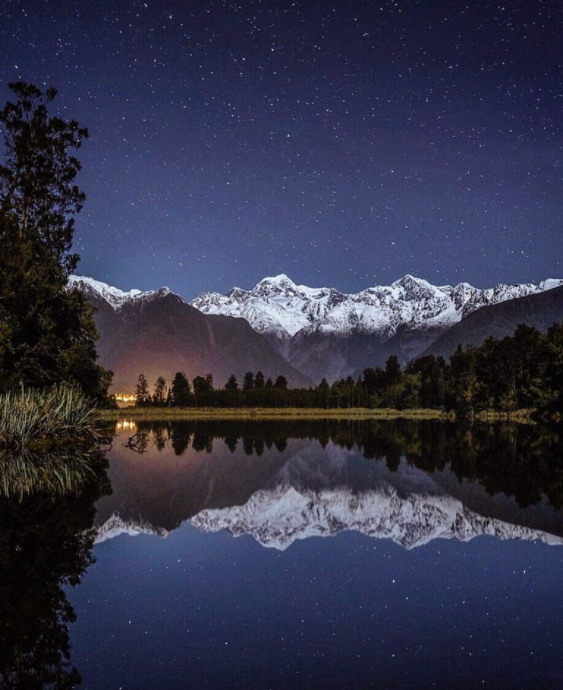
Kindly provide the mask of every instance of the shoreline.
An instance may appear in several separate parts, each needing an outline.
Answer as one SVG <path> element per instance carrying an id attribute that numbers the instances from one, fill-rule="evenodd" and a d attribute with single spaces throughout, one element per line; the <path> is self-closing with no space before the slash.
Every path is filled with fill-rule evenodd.
<path id="1" fill-rule="evenodd" d="M 116 420 L 126 418 L 151 421 L 188 419 L 208 419 L 281 420 L 326 419 L 361 420 L 390 420 L 397 419 L 422 420 L 456 421 L 455 413 L 432 409 L 413 409 L 401 410 L 389 408 L 347 408 L 332 408 L 328 409 L 318 408 L 182 408 L 126 407 L 113 410 L 98 410 L 97 417 L 102 420 Z M 493 422 L 498 421 L 507 421 L 525 423 L 532 423 L 530 410 L 522 410 L 511 413 L 488 411 L 475 414 L 475 421 Z"/>
<path id="2" fill-rule="evenodd" d="M 112 410 L 98 410 L 98 417 L 105 420 L 126 417 L 151 420 L 170 419 L 274 419 L 394 419 L 398 418 L 421 419 L 454 419 L 449 413 L 430 409 L 410 410 L 355 408 L 344 409 L 340 408 L 325 409 L 321 408 L 181 408 L 128 407 Z"/>

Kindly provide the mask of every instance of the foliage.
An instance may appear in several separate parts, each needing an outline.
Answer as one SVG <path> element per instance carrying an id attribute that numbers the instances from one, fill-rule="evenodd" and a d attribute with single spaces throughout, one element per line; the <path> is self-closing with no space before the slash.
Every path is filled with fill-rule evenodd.
<path id="1" fill-rule="evenodd" d="M 17 393 L 10 392 L 0 395 L 0 446 L 6 448 L 23 448 L 31 444 L 60 442 L 64 440 L 80 441 L 89 443 L 95 440 L 96 436 L 92 423 L 95 406 L 77 387 L 63 384 L 44 391 L 24 389 Z"/>
<path id="2" fill-rule="evenodd" d="M 178 372 L 175 376 L 170 390 L 171 392 L 171 398 L 170 402 L 180 407 L 188 407 L 190 403 L 191 389 L 190 384 L 184 372 Z"/>
<path id="3" fill-rule="evenodd" d="M 75 449 L 58 449 L 54 451 L 37 453 L 24 448 L 17 451 L 0 451 L 0 496 L 10 497 L 15 496 L 20 497 L 41 493 L 47 493 L 54 496 L 62 496 L 73 493 L 78 494 L 88 483 L 96 472 L 95 461 L 96 451 L 88 452 L 82 452 Z"/>
<path id="4" fill-rule="evenodd" d="M 144 406 L 150 403 L 150 396 L 148 383 L 145 376 L 141 373 L 138 378 L 138 381 L 136 387 L 136 404 L 140 406 Z"/>
<path id="5" fill-rule="evenodd" d="M 83 391 L 101 403 L 106 398 L 111 374 L 96 364 L 95 342 L 97 335 L 93 319 L 93 311 L 82 292 L 67 289 L 68 277 L 78 264 L 78 255 L 71 252 L 74 230 L 74 216 L 80 211 L 85 197 L 74 181 L 81 167 L 72 150 L 79 149 L 88 132 L 73 120 L 69 122 L 49 115 L 48 108 L 56 95 L 54 88 L 43 92 L 30 84 L 18 83 L 9 85 L 17 98 L 0 110 L 0 124 L 4 137 L 4 158 L 0 166 L 0 327 L 0 391 L 14 390 L 23 385 L 41 388 L 65 381 L 79 385 Z"/>
<path id="6" fill-rule="evenodd" d="M 36 458 L 0 459 L 0 486 L 9 490 L 0 492 L 0 651 L 0 688 L 76 688 L 80 683 L 80 673 L 71 663 L 70 626 L 77 617 L 67 596 L 68 588 L 77 585 L 86 569 L 93 561 L 95 501 L 109 491 L 105 458 L 99 453 L 96 458 L 88 458 L 88 469 L 80 463 L 73 463 L 59 483 L 51 475 L 46 483 L 41 469 L 43 461 L 59 472 L 66 462 L 63 458 L 52 455 L 39 462 Z M 14 477 L 13 466 L 20 468 L 23 463 L 28 467 L 29 483 L 19 471 Z"/>
<path id="7" fill-rule="evenodd" d="M 165 379 L 161 376 L 159 376 L 155 384 L 153 398 L 153 404 L 159 406 L 164 405 L 166 400 L 166 383 Z"/>

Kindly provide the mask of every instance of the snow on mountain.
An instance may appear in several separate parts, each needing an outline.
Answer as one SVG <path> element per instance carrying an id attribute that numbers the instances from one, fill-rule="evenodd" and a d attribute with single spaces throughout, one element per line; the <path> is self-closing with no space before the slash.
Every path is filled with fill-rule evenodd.
<path id="1" fill-rule="evenodd" d="M 282 339 L 291 337 L 300 330 L 323 320 L 333 308 L 346 299 L 346 296 L 331 288 L 312 288 L 302 285 L 298 286 L 284 274 L 276 276 L 264 278 L 250 292 L 236 287 L 224 295 L 217 293 L 204 293 L 192 301 L 192 305 L 205 313 L 235 316 L 245 318 L 256 331 L 277 336 Z"/>
<path id="2" fill-rule="evenodd" d="M 408 275 L 388 286 L 374 286 L 354 294 L 344 294 L 332 288 L 312 288 L 294 283 L 287 275 L 263 278 L 251 291 L 235 287 L 225 295 L 217 293 L 203 293 L 190 303 L 205 314 L 220 314 L 241 317 L 247 320 L 256 331 L 282 339 L 289 339 L 299 332 L 346 336 L 356 333 L 376 334 L 382 339 L 389 339 L 403 325 L 424 329 L 437 327 L 445 329 L 481 307 L 547 290 L 563 285 L 563 280 L 548 279 L 536 285 L 531 283 L 512 286 L 501 284 L 493 288 L 482 290 L 465 283 L 454 286 L 435 286 L 425 280 Z"/>
<path id="3" fill-rule="evenodd" d="M 69 287 L 79 289 L 88 294 L 102 299 L 109 303 L 114 309 L 118 310 L 122 308 L 124 304 L 134 301 L 141 301 L 167 295 L 172 292 L 166 286 L 154 291 L 142 291 L 137 289 L 133 289 L 127 292 L 102 282 L 88 277 L 71 275 L 69 278 Z"/>
<path id="4" fill-rule="evenodd" d="M 313 537 L 333 536 L 344 530 L 354 530 L 372 538 L 389 539 L 408 550 L 441 538 L 468 541 L 478 536 L 488 535 L 500 539 L 540 540 L 550 545 L 563 544 L 563 539 L 551 534 L 480 515 L 464 506 L 460 501 L 449 496 L 414 494 L 403 497 L 390 485 L 358 494 L 348 488 L 324 489 L 317 492 L 305 491 L 287 485 L 277 487 L 270 491 L 259 491 L 243 506 L 203 511 L 189 521 L 201 531 L 212 532 L 226 530 L 234 536 L 249 534 L 263 546 L 284 550 L 297 540 Z"/>
<path id="5" fill-rule="evenodd" d="M 203 293 L 190 303 L 205 314 L 218 314 L 244 318 L 256 332 L 274 336 L 283 341 L 291 338 L 298 333 L 313 333 L 346 336 L 356 333 L 374 334 L 385 340 L 393 336 L 401 325 L 406 325 L 423 330 L 433 328 L 445 329 L 482 307 L 548 290 L 563 285 L 563 280 L 547 279 L 538 284 L 528 283 L 517 285 L 500 284 L 492 288 L 480 290 L 464 282 L 455 286 L 436 286 L 422 279 L 407 275 L 388 286 L 374 286 L 354 294 L 344 294 L 333 288 L 313 288 L 296 284 L 285 274 L 262 279 L 252 290 L 234 288 L 224 295 L 219 293 Z M 154 291 L 129 290 L 125 291 L 88 277 L 69 276 L 69 285 L 104 300 L 118 311 L 127 303 L 152 299 L 172 293 L 166 286 Z"/>

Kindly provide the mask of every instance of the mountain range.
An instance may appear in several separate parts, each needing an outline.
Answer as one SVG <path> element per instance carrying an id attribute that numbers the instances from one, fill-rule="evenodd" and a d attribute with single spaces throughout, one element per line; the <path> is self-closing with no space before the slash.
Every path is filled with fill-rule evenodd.
<path id="1" fill-rule="evenodd" d="M 467 284 L 435 286 L 425 280 L 408 275 L 388 286 L 375 286 L 353 294 L 345 294 L 333 288 L 314 288 L 294 283 L 287 275 L 263 278 L 251 291 L 235 288 L 226 293 L 202 293 L 189 303 L 166 288 L 145 292 L 134 290 L 126 292 L 90 278 L 71 276 L 71 285 L 83 290 L 97 309 L 96 321 L 101 337 L 98 347 L 101 364 L 115 371 L 114 389 L 129 390 L 140 371 L 153 379 L 161 373 L 169 377 L 180 369 L 192 375 L 211 372 L 221 384 L 231 372 L 240 377 L 248 370 L 260 370 L 267 376 L 285 375 L 291 385 L 308 385 L 326 378 L 330 381 L 343 376 L 356 376 L 367 366 L 383 365 L 389 356 L 395 354 L 403 362 L 426 353 L 449 355 L 461 343 L 478 345 L 489 335 L 500 336 L 511 334 L 518 323 L 527 323 L 543 329 L 563 317 L 563 279 L 553 279 L 516 285 L 500 284 L 490 289 L 479 289 Z"/>
<path id="2" fill-rule="evenodd" d="M 332 288 L 313 288 L 296 284 L 284 274 L 262 280 L 251 290 L 233 289 L 224 295 L 216 293 L 204 293 L 191 302 L 204 313 L 238 316 L 247 320 L 255 330 L 265 335 L 293 366 L 315 381 L 326 378 L 330 381 L 348 375 L 357 376 L 366 366 L 383 365 L 390 355 L 397 355 L 402 362 L 420 356 L 444 333 L 470 315 L 486 307 L 548 291 L 563 285 L 563 280 L 547 279 L 538 284 L 498 285 L 489 289 L 479 289 L 467 284 L 435 286 L 425 280 L 408 275 L 388 286 L 375 286 L 353 294 L 342 293 Z"/>
<path id="3" fill-rule="evenodd" d="M 392 337 L 402 325 L 422 329 L 446 329 L 480 308 L 508 300 L 542 292 L 563 285 L 563 280 L 546 280 L 537 284 L 501 285 L 482 290 L 463 282 L 457 285 L 434 286 L 425 280 L 408 275 L 388 286 L 375 286 L 354 294 L 342 293 L 333 288 L 313 288 L 296 284 L 285 274 L 262 279 L 251 291 L 235 287 L 224 295 L 217 293 L 203 293 L 190 303 L 204 313 L 243 317 L 256 331 L 284 340 L 289 340 L 298 334 L 305 335 L 316 333 L 346 337 L 358 333 L 375 335 L 383 340 Z"/>

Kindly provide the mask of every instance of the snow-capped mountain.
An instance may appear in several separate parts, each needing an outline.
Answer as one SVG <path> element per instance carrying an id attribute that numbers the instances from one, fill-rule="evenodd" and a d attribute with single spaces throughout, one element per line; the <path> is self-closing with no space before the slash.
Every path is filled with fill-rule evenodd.
<path id="1" fill-rule="evenodd" d="M 563 321 L 563 287 L 555 287 L 544 291 L 519 298 L 491 304 L 477 309 L 438 336 L 422 355 L 442 356 L 448 358 L 460 344 L 463 348 L 469 345 L 478 346 L 491 337 L 499 339 L 512 334 L 521 323 L 544 332 L 553 324 Z"/>
<path id="2" fill-rule="evenodd" d="M 457 539 L 465 543 L 478 536 L 489 536 L 502 540 L 540 541 L 549 545 L 563 545 L 563 538 L 543 531 L 484 516 L 468 508 L 455 498 L 445 495 L 413 494 L 403 497 L 390 485 L 360 494 L 345 487 L 317 491 L 299 490 L 287 484 L 268 491 L 258 491 L 245 505 L 202 511 L 187 522 L 203 532 L 215 532 L 225 530 L 233 536 L 250 535 L 264 547 L 285 550 L 296 541 L 310 538 L 335 536 L 343 531 L 355 531 L 372 538 L 390 540 L 406 549 L 411 549 L 425 545 L 436 539 Z M 137 536 L 142 534 L 166 537 L 168 532 L 142 522 L 124 521 L 115 514 L 108 521 L 97 528 L 96 544 L 122 535 Z"/>
<path id="3" fill-rule="evenodd" d="M 234 288 L 225 295 L 217 293 L 204 293 L 192 301 L 192 305 L 206 313 L 235 315 L 246 319 L 254 329 L 262 333 L 271 334 L 283 339 L 293 336 L 300 330 L 322 322 L 334 308 L 347 300 L 347 296 L 331 288 L 310 288 L 303 285 L 297 286 L 287 275 L 282 274 L 272 278 L 265 278 L 249 291 L 238 288 Z"/>
<path id="4" fill-rule="evenodd" d="M 247 370 L 261 370 L 265 376 L 274 378 L 281 374 L 294 386 L 307 386 L 312 382 L 291 366 L 286 359 L 243 319 L 204 314 L 165 287 L 152 291 L 131 290 L 127 292 L 90 278 L 71 276 L 68 287 L 81 289 L 96 309 L 94 317 L 100 337 L 96 344 L 100 364 L 113 372 L 112 392 L 132 392 L 141 371 L 152 383 L 161 375 L 170 383 L 177 372 L 184 371 L 190 378 L 210 372 L 218 385 L 224 385 L 230 375 L 234 374 L 241 379 Z"/>
<path id="5" fill-rule="evenodd" d="M 87 295 L 103 299 L 116 310 L 121 309 L 124 305 L 136 302 L 141 302 L 164 296 L 171 294 L 170 288 L 165 287 L 151 291 L 143 291 L 136 289 L 125 291 L 88 277 L 71 275 L 69 278 L 69 287 L 79 289 Z"/>
<path id="6" fill-rule="evenodd" d="M 124 534 L 131 536 L 137 536 L 141 534 L 165 537 L 169 534 L 165 529 L 153 527 L 149 524 L 142 521 L 124 521 L 120 516 L 113 514 L 105 523 L 96 529 L 95 543 L 98 544 Z"/>
<path id="7" fill-rule="evenodd" d="M 397 355 L 402 363 L 428 352 L 439 337 L 477 311 L 505 302 L 536 296 L 563 286 L 563 280 L 551 279 L 536 284 L 502 285 L 482 290 L 467 284 L 436 286 L 422 279 L 407 275 L 388 286 L 375 286 L 354 294 L 344 294 L 333 288 L 313 288 L 296 284 L 285 274 L 262 279 L 251 291 L 235 288 L 226 294 L 204 293 L 189 303 L 165 287 L 152 291 L 124 291 L 87 277 L 71 276 L 69 285 L 82 290 L 99 307 L 100 303 L 129 324 L 133 313 L 142 320 L 148 319 L 143 332 L 151 332 L 155 318 L 164 319 L 160 306 L 173 301 L 186 312 L 192 309 L 191 320 L 198 314 L 211 319 L 209 326 L 223 327 L 218 321 L 227 317 L 240 319 L 238 325 L 232 322 L 228 332 L 240 331 L 241 323 L 272 352 L 265 358 L 273 361 L 266 367 L 304 385 L 320 382 L 324 378 L 331 382 L 341 377 L 356 376 L 369 366 L 383 366 L 390 355 Z M 102 363 L 116 372 L 115 385 L 123 386 L 132 376 L 130 370 L 120 377 L 122 363 L 114 361 L 115 343 L 109 349 L 104 347 L 107 331 L 117 328 L 116 323 L 100 314 L 98 309 L 97 322 L 102 338 L 98 346 Z M 166 358 L 172 363 L 187 347 L 187 331 L 180 333 L 169 317 L 166 326 L 162 324 L 159 337 L 173 337 L 175 354 Z M 246 370 L 264 370 L 264 359 L 254 357 L 244 342 L 237 342 L 236 357 L 246 352 Z M 205 338 L 198 342 L 188 338 L 191 353 L 195 357 L 205 345 Z M 214 374 L 229 375 L 210 359 L 209 370 Z M 220 348 L 222 358 L 227 351 L 235 353 L 232 341 Z M 143 356 L 147 363 L 139 362 L 144 368 L 152 366 L 148 350 Z M 482 335 L 498 335 L 496 328 Z M 548 315 L 541 326 L 551 326 Z M 240 367 L 229 365 L 238 376 Z M 131 347 L 127 347 L 126 356 L 130 359 Z M 522 323 L 536 324 L 525 318 Z"/>
<path id="8" fill-rule="evenodd" d="M 500 539 L 540 540 L 549 544 L 563 544 L 561 537 L 530 527 L 483 515 L 466 505 L 459 496 L 455 496 L 441 483 L 442 473 L 428 473 L 411 466 L 404 458 L 395 472 L 390 472 L 381 462 L 374 465 L 358 464 L 356 453 L 329 444 L 320 456 L 313 446 L 298 453 L 261 489 L 254 493 L 246 503 L 224 508 L 203 510 L 189 520 L 191 524 L 206 532 L 226 530 L 234 536 L 249 534 L 263 546 L 284 550 L 297 540 L 333 536 L 345 530 L 352 530 L 377 539 L 388 539 L 407 549 L 424 545 L 436 539 L 455 538 L 463 542 L 485 534 Z"/>
<path id="9" fill-rule="evenodd" d="M 402 325 L 412 328 L 444 330 L 481 307 L 563 286 L 563 280 L 548 279 L 537 284 L 501 285 L 482 290 L 465 283 L 455 285 L 435 286 L 422 279 L 407 275 L 388 286 L 375 286 L 354 294 L 344 294 L 333 288 L 312 288 L 294 283 L 287 275 L 263 278 L 251 291 L 235 287 L 225 295 L 217 293 L 203 293 L 192 301 L 192 305 L 207 314 L 219 314 L 243 317 L 258 332 L 288 340 L 297 334 L 317 332 L 326 335 L 347 336 L 358 333 L 373 334 L 384 340 L 391 338 Z"/>

